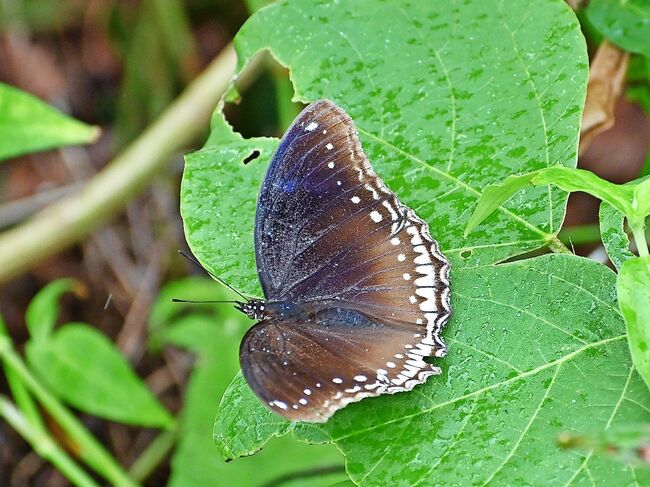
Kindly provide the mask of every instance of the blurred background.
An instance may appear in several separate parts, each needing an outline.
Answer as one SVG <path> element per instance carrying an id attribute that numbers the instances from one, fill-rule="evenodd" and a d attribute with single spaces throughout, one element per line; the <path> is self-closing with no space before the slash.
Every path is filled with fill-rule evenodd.
<path id="1" fill-rule="evenodd" d="M 155 176 L 120 213 L 78 243 L 0 285 L 0 310 L 12 339 L 19 349 L 29 337 L 24 321 L 28 304 L 41 288 L 62 277 L 76 279 L 75 292 L 61 296 L 58 322 L 87 322 L 112 340 L 169 412 L 182 417 L 184 432 L 159 442 L 156 458 L 140 468 L 145 485 L 227 485 L 236 479 L 243 485 L 330 485 L 343 478 L 343 460 L 332 446 L 307 447 L 285 438 L 254 457 L 225 464 L 212 444 L 210 432 L 220 396 L 237 369 L 238 341 L 250 322 L 222 306 L 171 306 L 170 298 L 215 299 L 225 295 L 222 288 L 177 254 L 177 249 L 186 249 L 179 211 L 179 191 L 184 154 L 200 147 L 209 132 L 206 119 L 192 127 L 192 141 L 162 163 Z M 16 225 L 43 208 L 81 187 L 142 133 L 210 62 L 227 48 L 235 33 L 261 1 L 191 0 L 172 2 L 164 0 L 0 0 L 0 81 L 25 90 L 83 122 L 102 127 L 97 143 L 14 158 L 0 165 L 0 232 Z M 650 133 L 648 86 L 635 87 L 635 59 L 616 58 L 597 81 L 619 87 L 605 97 L 615 110 L 584 145 L 579 165 L 619 184 L 650 172 L 647 156 Z M 242 87 L 244 95 L 240 104 L 227 106 L 227 117 L 242 135 L 280 135 L 301 107 L 290 102 L 292 91 L 285 69 L 263 59 Z M 0 485 L 68 485 L 68 481 L 36 453 L 10 426 L 0 421 Z M 131 426 L 82 414 L 84 423 L 124 466 L 132 466 L 160 435 L 153 429 Z M 579 253 L 606 262 L 597 227 L 598 202 L 586 194 L 571 195 L 563 239 Z M 600 40 L 585 26 L 593 59 Z M 4 377 L 0 379 L 0 393 L 9 394 Z M 57 433 L 55 421 L 49 427 Z"/>

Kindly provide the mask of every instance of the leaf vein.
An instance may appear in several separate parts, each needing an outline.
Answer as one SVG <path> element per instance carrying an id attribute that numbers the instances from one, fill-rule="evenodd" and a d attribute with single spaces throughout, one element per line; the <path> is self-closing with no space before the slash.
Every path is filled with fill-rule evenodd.
<path id="1" fill-rule="evenodd" d="M 538 416 L 547 398 L 552 387 L 555 383 L 560 369 L 562 365 L 560 362 L 541 400 L 526 426 L 508 454 L 497 468 L 486 480 L 483 484 L 484 486 L 491 482 L 497 474 L 501 471 L 514 455 L 520 446 L 524 438 L 530 429 L 532 425 Z"/>

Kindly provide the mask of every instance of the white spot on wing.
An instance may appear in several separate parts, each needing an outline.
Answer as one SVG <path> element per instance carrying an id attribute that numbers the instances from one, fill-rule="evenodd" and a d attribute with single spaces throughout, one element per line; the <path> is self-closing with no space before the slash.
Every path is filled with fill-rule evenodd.
<path id="1" fill-rule="evenodd" d="M 310 122 L 305 128 L 305 130 L 310 132 L 314 130 L 318 127 L 318 124 L 315 122 Z"/>
<path id="2" fill-rule="evenodd" d="M 329 162 L 328 165 L 329 168 L 331 169 L 335 167 L 335 163 L 333 162 Z"/>
<path id="3" fill-rule="evenodd" d="M 403 279 L 408 281 L 409 280 L 411 279 L 411 275 L 408 273 L 404 273 L 403 275 Z"/>
<path id="4" fill-rule="evenodd" d="M 398 257 L 398 261 L 403 262 L 406 258 L 405 254 L 399 254 Z"/>
<path id="5" fill-rule="evenodd" d="M 282 409 L 285 410 L 288 408 L 287 404 L 282 401 L 276 400 L 272 402 L 274 403 L 273 404 Z"/>
<path id="6" fill-rule="evenodd" d="M 374 210 L 370 213 L 370 215 L 371 219 L 375 222 L 378 223 L 382 220 L 382 216 L 378 211 Z"/>
<path id="7" fill-rule="evenodd" d="M 381 203 L 389 212 L 393 221 L 398 219 L 398 214 L 390 203 L 389 201 L 385 200 Z"/>
<path id="8" fill-rule="evenodd" d="M 353 196 L 351 199 L 351 200 L 354 204 L 358 204 L 360 202 L 360 198 L 357 196 Z"/>
<path id="9" fill-rule="evenodd" d="M 334 146 L 330 143 L 329 142 L 326 146 L 326 147 L 328 150 L 332 150 Z"/>
<path id="10" fill-rule="evenodd" d="M 333 382 L 337 384 L 341 384 L 343 382 L 341 378 L 336 377 L 332 379 L 332 383 Z"/>
<path id="11" fill-rule="evenodd" d="M 395 237 L 394 236 L 391 240 L 391 244 L 396 246 L 400 244 L 400 242 L 399 238 Z"/>
<path id="12" fill-rule="evenodd" d="M 363 382 L 367 380 L 367 377 L 363 375 L 356 375 L 355 377 L 354 375 L 354 380 L 358 382 Z"/>

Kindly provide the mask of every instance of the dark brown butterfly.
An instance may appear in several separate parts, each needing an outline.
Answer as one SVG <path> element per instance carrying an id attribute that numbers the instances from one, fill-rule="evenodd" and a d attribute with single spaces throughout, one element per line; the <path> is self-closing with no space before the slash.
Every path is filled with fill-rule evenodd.
<path id="1" fill-rule="evenodd" d="M 258 322 L 247 332 L 240 347 L 240 362 L 245 379 L 259 398 L 274 411 L 290 420 L 322 422 L 347 404 L 368 397 L 410 390 L 441 370 L 423 359 L 429 356 L 442 357 L 447 351 L 439 332 L 450 317 L 449 261 L 438 250 L 438 244 L 430 237 L 427 224 L 397 198 L 374 173 L 362 149 L 355 126 L 349 116 L 331 101 L 323 100 L 309 105 L 286 132 L 271 162 L 260 191 L 255 224 L 256 263 L 266 301 L 253 300 L 239 305 L 239 309 Z"/>

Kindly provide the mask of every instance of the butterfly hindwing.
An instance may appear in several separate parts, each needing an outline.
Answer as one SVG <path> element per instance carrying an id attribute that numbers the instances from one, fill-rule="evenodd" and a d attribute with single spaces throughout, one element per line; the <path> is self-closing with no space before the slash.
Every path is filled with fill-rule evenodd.
<path id="1" fill-rule="evenodd" d="M 243 339 L 240 352 L 243 373 L 252 389 L 268 407 L 289 419 L 301 421 L 323 422 L 337 410 L 352 402 L 382 394 L 409 390 L 429 376 L 440 372 L 439 368 L 425 362 L 423 350 L 410 345 L 419 326 L 403 324 L 399 327 L 377 323 L 356 311 L 331 308 L 308 311 L 299 318 L 280 321 L 270 320 L 256 324 Z"/>

